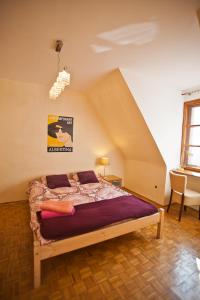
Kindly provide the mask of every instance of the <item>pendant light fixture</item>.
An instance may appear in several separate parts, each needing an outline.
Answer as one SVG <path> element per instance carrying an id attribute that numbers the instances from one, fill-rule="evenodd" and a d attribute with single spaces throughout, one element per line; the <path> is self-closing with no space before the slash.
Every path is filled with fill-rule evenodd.
<path id="1" fill-rule="evenodd" d="M 63 46 L 63 41 L 61 40 L 57 40 L 56 43 L 55 51 L 58 53 L 58 75 L 56 80 L 51 88 L 49 92 L 49 95 L 50 99 L 56 99 L 61 93 L 65 88 L 66 86 L 70 85 L 70 73 L 68 73 L 64 67 L 63 71 L 60 71 L 60 53 Z"/>

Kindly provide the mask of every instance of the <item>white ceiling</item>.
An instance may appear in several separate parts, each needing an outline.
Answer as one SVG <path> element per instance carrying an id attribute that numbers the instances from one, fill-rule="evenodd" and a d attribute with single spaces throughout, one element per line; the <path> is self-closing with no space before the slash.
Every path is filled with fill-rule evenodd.
<path id="1" fill-rule="evenodd" d="M 57 73 L 57 55 L 53 48 L 56 39 L 62 39 L 64 44 L 61 54 L 61 66 L 67 65 L 72 75 L 72 88 L 83 90 L 89 86 L 101 76 L 118 67 L 131 69 L 138 74 L 142 73 L 151 76 L 151 69 L 154 68 L 154 75 L 157 70 L 167 77 L 173 76 L 178 88 L 182 89 L 200 84 L 200 29 L 196 15 L 196 11 L 200 4 L 200 0 L 100 0 L 41 0 L 0 0 L 0 78 L 5 78 L 50 85 L 55 80 Z"/>

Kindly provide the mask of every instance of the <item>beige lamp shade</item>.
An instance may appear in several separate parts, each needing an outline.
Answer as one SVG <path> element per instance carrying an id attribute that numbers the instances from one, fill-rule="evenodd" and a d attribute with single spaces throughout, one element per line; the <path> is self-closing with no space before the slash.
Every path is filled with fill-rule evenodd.
<path id="1" fill-rule="evenodd" d="M 100 160 L 100 164 L 105 166 L 108 165 L 109 165 L 109 158 L 107 157 L 101 157 Z"/>
<path id="2" fill-rule="evenodd" d="M 107 157 L 101 157 L 99 161 L 100 165 L 103 165 L 104 167 L 104 177 L 105 175 L 105 170 L 107 165 L 109 165 L 109 158 Z"/>

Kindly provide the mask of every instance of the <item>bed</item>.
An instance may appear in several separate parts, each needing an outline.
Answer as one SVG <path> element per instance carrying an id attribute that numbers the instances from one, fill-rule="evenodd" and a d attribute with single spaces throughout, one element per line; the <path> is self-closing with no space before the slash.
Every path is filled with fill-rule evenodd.
<path id="1" fill-rule="evenodd" d="M 158 209 L 154 206 L 135 197 L 126 191 L 107 182 L 102 178 L 98 176 L 98 182 L 82 184 L 78 181 L 76 174 L 69 178 L 70 187 L 62 187 L 51 189 L 47 185 L 45 176 L 40 179 L 31 181 L 28 189 L 31 218 L 30 224 L 33 231 L 34 241 L 34 287 L 37 288 L 41 285 L 41 261 L 48 258 L 55 256 L 100 242 L 140 229 L 153 224 L 157 224 L 157 237 L 161 239 L 164 219 L 164 209 Z M 54 201 L 72 201 L 75 208 L 75 214 L 71 216 L 57 217 L 45 220 L 41 218 L 41 213 L 40 204 L 49 199 L 54 199 Z"/>

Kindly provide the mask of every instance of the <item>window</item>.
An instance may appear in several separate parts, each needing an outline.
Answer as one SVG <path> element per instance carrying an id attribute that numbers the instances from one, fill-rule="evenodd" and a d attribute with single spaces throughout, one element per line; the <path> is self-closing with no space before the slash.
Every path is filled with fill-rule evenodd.
<path id="1" fill-rule="evenodd" d="M 195 171 L 199 171 L 200 173 L 200 98 L 199 100 L 195 100 L 187 102 L 184 103 L 183 123 L 182 140 L 181 161 L 181 165 L 183 168 Z"/>

